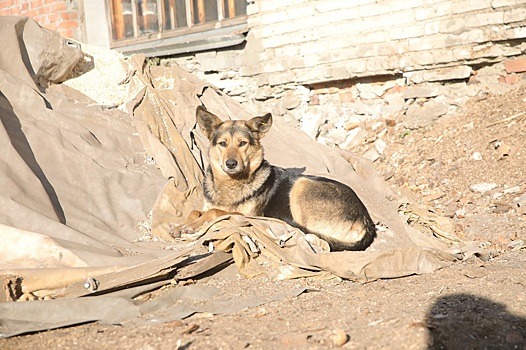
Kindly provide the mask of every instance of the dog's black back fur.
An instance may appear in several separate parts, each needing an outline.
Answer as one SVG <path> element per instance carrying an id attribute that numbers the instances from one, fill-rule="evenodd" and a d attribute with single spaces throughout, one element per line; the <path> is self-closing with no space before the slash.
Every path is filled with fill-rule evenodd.
<path id="1" fill-rule="evenodd" d="M 345 196 L 349 198 L 349 210 L 345 213 L 349 216 L 345 218 L 349 221 L 362 221 L 362 223 L 367 229 L 367 233 L 362 240 L 353 246 L 333 240 L 329 237 L 321 236 L 327 240 L 332 250 L 365 250 L 372 242 L 376 235 L 375 225 L 366 208 L 356 194 L 351 188 L 336 181 L 322 177 L 309 175 L 304 175 L 279 167 L 271 165 L 265 160 L 258 171 L 261 171 L 266 168 L 270 169 L 269 175 L 261 187 L 253 193 L 253 197 L 260 196 L 266 198 L 262 215 L 266 217 L 276 218 L 284 221 L 290 225 L 298 228 L 307 233 L 311 233 L 320 236 L 319 232 L 311 232 L 306 228 L 297 223 L 293 218 L 290 206 L 290 193 L 293 186 L 299 178 L 306 178 L 318 181 L 333 183 L 338 185 L 341 190 L 345 192 Z M 318 193 L 317 196 L 324 196 L 326 193 Z"/>

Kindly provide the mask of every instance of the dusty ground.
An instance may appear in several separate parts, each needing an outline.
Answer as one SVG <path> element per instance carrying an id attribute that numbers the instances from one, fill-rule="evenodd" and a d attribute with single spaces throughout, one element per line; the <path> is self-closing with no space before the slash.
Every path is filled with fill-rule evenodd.
<path id="1" fill-rule="evenodd" d="M 523 245 L 525 240 L 526 181 L 526 89 L 523 85 L 504 95 L 481 96 L 469 101 L 462 114 L 443 117 L 432 126 L 423 130 L 411 131 L 396 127 L 389 128 L 384 138 L 388 145 L 384 154 L 377 162 L 377 168 L 402 196 L 406 195 L 438 214 L 453 218 L 457 235 L 465 240 L 488 241 L 500 250 L 509 246 Z"/>
<path id="2" fill-rule="evenodd" d="M 302 279 L 290 281 L 272 281 L 263 276 L 248 280 L 238 276 L 233 266 L 197 283 L 217 287 L 234 298 L 238 295 L 255 295 L 300 287 L 306 290 L 298 296 L 225 315 L 198 314 L 181 321 L 158 325 L 131 327 L 90 324 L 0 340 L 0 349 L 91 349 L 95 348 L 136 349 L 275 349 L 283 348 L 316 349 L 336 347 L 334 338 L 338 334 L 347 334 L 343 349 L 526 349 L 526 212 L 526 146 L 526 88 L 521 87 L 505 95 L 497 96 L 480 96 L 469 103 L 465 113 L 441 118 L 431 127 L 422 130 L 408 131 L 396 125 L 388 127 L 383 136 L 388 148 L 376 163 L 378 168 L 399 195 L 410 197 L 429 212 L 450 218 L 454 233 L 464 240 L 478 242 L 492 248 L 492 256 L 487 262 L 475 258 L 452 265 L 433 274 L 372 282 L 364 285 L 347 281 Z M 371 145 L 365 145 L 357 151 L 363 151 Z"/>

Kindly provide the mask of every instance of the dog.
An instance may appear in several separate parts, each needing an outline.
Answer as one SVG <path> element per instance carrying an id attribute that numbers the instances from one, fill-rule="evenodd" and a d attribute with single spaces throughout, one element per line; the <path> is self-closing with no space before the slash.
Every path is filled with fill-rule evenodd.
<path id="1" fill-rule="evenodd" d="M 279 219 L 305 232 L 314 234 L 328 242 L 331 250 L 365 250 L 373 241 L 376 235 L 375 225 L 363 203 L 351 188 L 339 182 L 321 177 L 300 174 L 278 167 L 270 165 L 264 158 L 264 150 L 260 141 L 268 132 L 272 124 L 272 117 L 270 113 L 260 117 L 255 117 L 247 121 L 241 120 L 223 121 L 200 105 L 196 110 L 197 123 L 210 143 L 208 152 L 209 164 L 205 174 L 203 185 L 205 203 L 203 211 L 192 211 L 185 222 L 173 231 L 175 236 L 196 231 L 204 224 L 222 215 L 233 213 L 249 216 L 265 216 Z"/>

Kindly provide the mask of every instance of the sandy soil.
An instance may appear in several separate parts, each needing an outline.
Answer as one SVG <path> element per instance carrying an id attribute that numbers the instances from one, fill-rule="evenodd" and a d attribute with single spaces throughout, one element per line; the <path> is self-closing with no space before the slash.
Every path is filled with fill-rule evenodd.
<path id="1" fill-rule="evenodd" d="M 389 127 L 382 135 L 388 146 L 376 165 L 399 196 L 408 196 L 432 213 L 450 218 L 455 234 L 462 239 L 478 242 L 492 248 L 493 253 L 488 261 L 473 258 L 430 274 L 362 284 L 347 281 L 302 279 L 285 281 L 273 281 L 262 275 L 249 280 L 239 276 L 233 265 L 196 283 L 221 288 L 221 292 L 231 296 L 276 292 L 298 287 L 305 291 L 297 296 L 224 315 L 197 314 L 183 320 L 166 324 L 128 327 L 90 324 L 0 340 L 0 349 L 92 349 L 96 348 L 129 349 L 317 349 L 340 347 L 352 349 L 526 349 L 526 171 L 526 116 L 526 87 L 520 87 L 503 96 L 480 96 L 470 101 L 464 113 L 441 118 L 431 127 L 409 132 L 397 124 Z M 372 145 L 366 144 L 355 151 L 362 152 Z M 153 293 L 154 298 L 166 291 Z"/>
<path id="2" fill-rule="evenodd" d="M 469 101 L 462 114 L 443 117 L 432 126 L 422 130 L 411 131 L 398 127 L 389 128 L 385 139 L 388 145 L 384 154 L 377 162 L 377 169 L 400 194 L 409 196 L 412 200 L 428 207 L 430 211 L 453 219 L 457 235 L 464 240 L 486 241 L 491 243 L 499 250 L 516 245 L 524 245 L 526 228 L 525 212 L 526 208 L 526 145 L 526 89 L 523 85 L 503 95 L 480 96 Z"/>

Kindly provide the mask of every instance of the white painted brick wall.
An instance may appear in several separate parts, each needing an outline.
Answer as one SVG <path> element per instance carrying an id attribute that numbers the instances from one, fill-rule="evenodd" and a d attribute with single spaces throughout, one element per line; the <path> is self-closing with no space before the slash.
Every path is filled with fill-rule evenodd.
<path id="1" fill-rule="evenodd" d="M 491 6 L 494 8 L 496 8 L 510 6 L 516 7 L 514 6 L 522 5 L 526 4 L 526 0 L 493 0 L 495 1 L 491 1 Z"/>
<path id="2" fill-rule="evenodd" d="M 526 18 L 526 6 L 524 7 L 518 7 L 511 10 L 504 11 L 504 20 L 503 18 L 504 23 L 511 23 L 515 22 L 524 21 Z"/>
<path id="3" fill-rule="evenodd" d="M 395 72 L 410 69 L 416 65 L 420 67 L 452 64 L 459 59 L 480 58 L 480 52 L 472 52 L 471 47 L 482 43 L 524 37 L 526 16 L 526 0 L 355 0 L 351 1 L 331 0 L 257 0 L 248 7 L 250 33 L 246 47 L 238 56 L 218 52 L 217 62 L 208 61 L 208 70 L 222 70 L 231 68 L 250 76 L 269 75 L 289 69 L 297 69 L 297 74 L 310 77 L 314 81 L 346 79 L 348 74 L 360 72 L 360 76 L 384 74 L 392 65 L 391 55 L 399 55 L 398 61 L 402 66 L 393 68 Z M 361 59 L 368 60 L 372 59 L 391 63 L 365 62 L 366 70 L 356 69 L 332 69 L 335 65 L 346 66 L 347 62 Z M 330 65 L 333 72 L 341 71 L 343 75 L 326 77 L 319 65 Z M 236 68 L 241 63 L 249 68 Z M 429 50 L 441 53 L 428 54 Z"/>
<path id="4" fill-rule="evenodd" d="M 327 78 L 321 69 L 318 77 L 308 69 L 316 70 L 320 65 L 374 57 L 380 60 L 387 60 L 389 55 L 409 56 L 404 62 L 423 62 L 419 65 L 447 64 L 449 59 L 454 60 L 452 52 L 431 60 L 425 51 L 467 46 L 497 39 L 500 25 L 504 31 L 506 23 L 523 21 L 526 14 L 525 0 L 480 0 L 476 1 L 462 0 L 407 0 L 375 1 L 369 0 L 353 1 L 325 0 L 287 0 L 283 1 L 267 0 L 259 0 L 258 18 L 252 22 L 253 29 L 260 29 L 260 35 L 254 39 L 259 41 L 263 51 L 275 51 L 275 57 L 281 59 L 295 59 L 298 54 L 302 56 L 306 67 L 297 67 L 299 74 L 319 81 L 346 78 L 337 76 Z M 283 62 L 277 63 L 270 59 L 261 61 L 261 74 L 272 74 L 274 66 L 277 72 L 284 68 Z M 383 74 L 392 64 L 368 63 L 364 75 Z M 378 66 L 378 72 L 368 71 Z M 417 59 L 418 54 L 423 55 L 422 60 Z M 404 66 L 393 69 L 403 70 Z M 509 32 L 510 37 L 515 32 Z"/>
<path id="5" fill-rule="evenodd" d="M 475 88 L 466 84 L 476 67 L 499 63 L 511 57 L 526 54 L 526 43 L 516 39 L 526 39 L 526 0 L 275 0 L 256 0 L 247 7 L 249 33 L 244 48 L 195 55 L 191 58 L 181 57 L 176 60 L 205 80 L 210 80 L 217 86 L 260 112 L 269 111 L 298 122 L 312 114 L 319 118 L 321 111 L 339 111 L 348 115 L 385 113 L 381 103 L 354 90 L 352 94 L 347 89 L 343 105 L 309 107 L 309 87 L 346 81 L 374 81 L 378 77 L 391 77 L 398 88 L 428 83 L 439 85 L 441 94 L 448 89 L 440 84 L 451 84 L 462 99 Z M 280 105 L 291 93 L 302 101 L 294 111 Z M 405 105 L 401 94 L 390 96 L 400 106 Z M 337 95 L 319 101 L 341 101 Z M 324 115 L 330 125 L 332 118 L 339 117 Z M 467 90 L 459 93 L 458 86 Z M 361 99 L 368 99 L 365 105 Z"/>
<path id="6" fill-rule="evenodd" d="M 475 1 L 471 0 L 461 0 L 459 1 L 453 1 L 452 5 L 451 10 L 453 14 L 460 14 L 474 11 L 483 10 L 481 11 L 487 10 L 491 8 L 491 0 L 479 0 Z"/>

